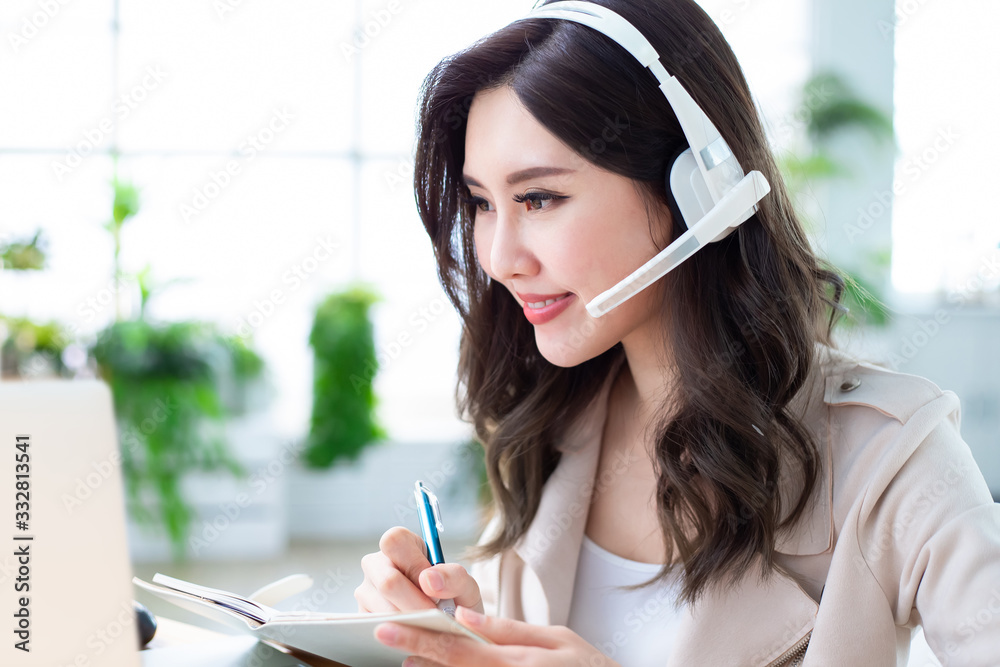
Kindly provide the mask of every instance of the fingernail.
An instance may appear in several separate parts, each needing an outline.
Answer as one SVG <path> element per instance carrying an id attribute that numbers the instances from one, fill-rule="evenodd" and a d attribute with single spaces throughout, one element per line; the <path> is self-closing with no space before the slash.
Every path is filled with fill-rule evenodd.
<path id="1" fill-rule="evenodd" d="M 375 632 L 376 638 L 384 644 L 392 645 L 397 641 L 399 633 L 397 628 L 393 625 L 389 624 L 382 624 L 376 627 Z"/>
<path id="2" fill-rule="evenodd" d="M 417 661 L 414 657 L 410 656 L 405 659 L 402 664 L 402 667 L 414 667 L 417 665 Z"/>
<path id="3" fill-rule="evenodd" d="M 478 626 L 482 624 L 484 617 L 483 615 L 471 609 L 464 607 L 459 607 L 459 612 L 462 616 L 462 620 L 466 622 L 470 625 L 474 625 Z"/>
<path id="4" fill-rule="evenodd" d="M 444 586 L 444 582 L 442 576 L 437 571 L 430 570 L 428 572 L 427 579 L 429 584 L 433 590 L 438 591 L 442 590 Z"/>

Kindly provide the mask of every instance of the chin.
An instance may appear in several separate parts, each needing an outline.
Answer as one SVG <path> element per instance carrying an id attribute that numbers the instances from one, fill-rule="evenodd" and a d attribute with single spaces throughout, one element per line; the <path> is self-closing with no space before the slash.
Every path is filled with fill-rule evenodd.
<path id="1" fill-rule="evenodd" d="M 613 345 L 614 341 L 606 345 L 593 335 L 599 330 L 594 320 L 589 318 L 577 326 L 555 330 L 544 330 L 536 327 L 535 336 L 536 344 L 542 356 L 553 365 L 566 368 L 576 366 L 596 357 L 603 353 Z"/>

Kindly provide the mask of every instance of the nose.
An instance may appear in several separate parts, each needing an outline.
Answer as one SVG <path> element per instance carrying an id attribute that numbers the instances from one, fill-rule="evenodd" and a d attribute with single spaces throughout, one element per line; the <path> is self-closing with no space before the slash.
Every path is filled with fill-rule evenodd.
<path id="1" fill-rule="evenodd" d="M 493 227 L 490 251 L 491 270 L 495 278 L 502 281 L 517 276 L 533 275 L 538 269 L 538 262 L 525 242 L 521 223 L 516 212 L 509 209 L 505 212 L 498 212 L 495 224 Z"/>

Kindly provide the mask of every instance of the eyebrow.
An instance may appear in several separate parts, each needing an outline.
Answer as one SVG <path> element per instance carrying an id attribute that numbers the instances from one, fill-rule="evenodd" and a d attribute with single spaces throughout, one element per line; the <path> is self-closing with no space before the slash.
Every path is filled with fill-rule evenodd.
<path id="1" fill-rule="evenodd" d="M 507 185 L 514 185 L 529 179 L 544 176 L 560 175 L 575 172 L 575 170 L 567 168 L 547 166 L 538 166 L 514 172 L 508 175 L 507 180 Z M 484 187 L 469 175 L 463 174 L 463 181 L 468 186 Z"/>

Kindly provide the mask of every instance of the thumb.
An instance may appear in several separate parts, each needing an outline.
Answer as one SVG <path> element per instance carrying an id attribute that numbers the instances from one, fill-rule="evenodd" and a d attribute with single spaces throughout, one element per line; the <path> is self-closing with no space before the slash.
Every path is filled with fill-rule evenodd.
<path id="1" fill-rule="evenodd" d="M 460 605 L 456 610 L 456 619 L 475 633 L 500 645 L 513 645 L 536 646 L 546 648 L 557 648 L 560 644 L 552 634 L 553 628 L 545 626 L 538 626 L 525 622 L 507 618 L 487 616 Z"/>

